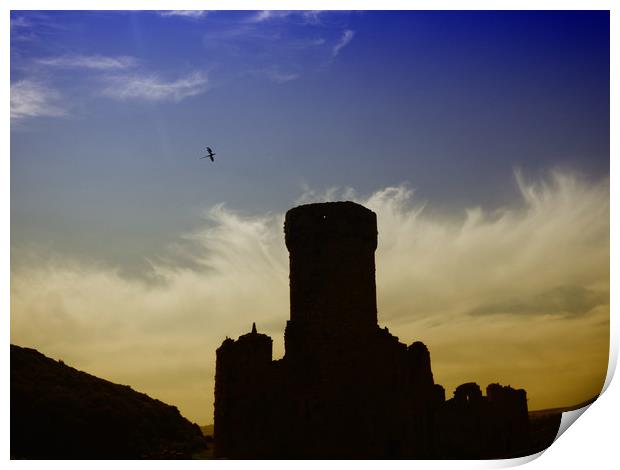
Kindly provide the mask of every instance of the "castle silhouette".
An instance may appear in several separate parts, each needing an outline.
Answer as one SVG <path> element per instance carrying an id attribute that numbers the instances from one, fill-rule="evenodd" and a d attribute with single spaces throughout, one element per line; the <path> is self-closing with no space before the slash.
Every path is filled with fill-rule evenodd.
<path id="1" fill-rule="evenodd" d="M 377 246 L 377 225 L 375 212 L 353 202 L 332 202 L 298 206 L 286 212 L 284 228 L 286 245 L 290 254 L 290 317 L 285 330 L 285 356 L 280 360 L 272 361 L 272 339 L 255 328 L 235 341 L 227 338 L 216 351 L 214 428 L 215 456 L 230 458 L 412 458 L 499 458 L 519 455 L 528 443 L 528 411 L 525 391 L 490 383 L 484 397 L 477 383 L 466 383 L 456 388 L 453 398 L 446 400 L 444 388 L 434 382 L 429 351 L 421 341 L 406 345 L 377 324 L 377 315 L 374 254 Z"/>

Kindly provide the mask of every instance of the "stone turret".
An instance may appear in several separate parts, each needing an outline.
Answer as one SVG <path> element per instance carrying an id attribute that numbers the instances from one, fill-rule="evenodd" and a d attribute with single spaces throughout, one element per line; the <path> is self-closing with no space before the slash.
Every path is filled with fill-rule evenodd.
<path id="1" fill-rule="evenodd" d="M 216 351 L 215 402 L 214 420 L 215 440 L 220 443 L 217 449 L 218 455 L 237 454 L 241 451 L 230 444 L 238 442 L 233 437 L 238 430 L 244 428 L 247 420 L 252 418 L 247 413 L 247 409 L 260 408 L 262 391 L 267 381 L 272 359 L 272 339 L 268 336 L 257 332 L 255 323 L 253 324 L 251 332 L 241 336 L 237 341 L 227 338 Z M 249 442 L 257 442 L 256 436 L 243 436 Z M 238 404 L 243 403 L 243 408 Z"/>

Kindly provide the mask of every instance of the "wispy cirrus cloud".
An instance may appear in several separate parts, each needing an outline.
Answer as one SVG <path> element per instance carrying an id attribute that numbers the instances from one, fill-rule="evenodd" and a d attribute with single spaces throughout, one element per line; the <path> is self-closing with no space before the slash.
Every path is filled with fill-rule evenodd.
<path id="1" fill-rule="evenodd" d="M 587 182 L 565 173 L 557 173 L 541 184 L 519 182 L 520 198 L 518 206 L 493 212 L 474 207 L 457 216 L 436 217 L 427 213 L 407 186 L 386 187 L 367 197 L 357 197 L 354 191 L 305 192 L 302 202 L 350 199 L 367 206 L 377 213 L 379 244 L 376 254 L 376 270 L 379 321 L 407 343 L 420 339 L 429 346 L 436 380 L 449 390 L 461 383 L 472 380 L 482 384 L 498 381 L 527 388 L 533 409 L 576 403 L 599 391 L 607 370 L 609 330 L 609 181 Z M 109 380 L 128 384 L 176 406 L 189 418 L 204 423 L 212 417 L 212 400 L 204 391 L 213 389 L 214 352 L 226 335 L 235 337 L 249 330 L 253 321 L 260 330 L 273 336 L 275 357 L 283 355 L 283 331 L 288 315 L 288 256 L 282 236 L 283 214 L 241 215 L 219 204 L 206 211 L 204 225 L 179 237 L 176 247 L 183 256 L 153 257 L 152 268 L 160 283 L 124 278 L 116 269 L 63 258 L 14 269 L 11 279 L 11 342 L 35 348 Z M 170 387 L 181 368 L 186 374 L 182 387 Z M 186 254 L 191 263 L 181 261 Z"/>
<path id="2" fill-rule="evenodd" d="M 284 83 L 300 78 L 301 75 L 298 73 L 288 72 L 284 72 L 279 68 L 274 66 L 261 69 L 256 71 L 255 74 L 259 76 L 262 76 L 273 82 L 280 84 Z"/>
<path id="3" fill-rule="evenodd" d="M 10 19 L 10 28 L 11 30 L 20 28 L 24 28 L 32 26 L 32 24 L 29 20 L 22 16 L 12 16 Z"/>
<path id="4" fill-rule="evenodd" d="M 285 18 L 289 16 L 294 12 L 286 10 L 263 10 L 257 12 L 249 18 L 250 22 L 258 23 L 270 20 Z"/>
<path id="5" fill-rule="evenodd" d="M 30 79 L 24 79 L 11 84 L 10 109 L 10 115 L 12 120 L 19 121 L 28 118 L 65 116 L 67 113 L 61 102 L 61 96 L 59 92 L 38 81 Z"/>
<path id="6" fill-rule="evenodd" d="M 177 102 L 189 97 L 201 94 L 206 91 L 208 83 L 208 78 L 206 74 L 202 72 L 193 72 L 187 76 L 173 81 L 166 81 L 155 75 L 142 76 L 140 75 L 118 76 L 112 77 L 108 79 L 109 85 L 103 90 L 103 94 L 109 97 L 121 100 L 168 101 L 173 101 Z"/>
<path id="7" fill-rule="evenodd" d="M 41 65 L 63 68 L 82 68 L 100 70 L 117 70 L 130 68 L 135 66 L 138 62 L 136 58 L 129 56 L 112 57 L 99 55 L 75 55 L 71 56 L 61 56 L 38 59 L 34 62 Z"/>
<path id="8" fill-rule="evenodd" d="M 176 17 L 195 18 L 201 18 L 207 15 L 209 11 L 201 10 L 172 10 L 168 11 L 157 11 L 157 14 L 163 17 L 171 17 L 178 16 Z"/>
<path id="9" fill-rule="evenodd" d="M 283 10 L 263 10 L 255 13 L 249 19 L 250 22 L 258 23 L 273 20 L 281 19 L 290 17 L 294 17 L 303 23 L 312 24 L 320 24 L 320 17 L 324 10 L 305 10 L 301 11 Z"/>
<path id="10" fill-rule="evenodd" d="M 341 50 L 351 42 L 355 34 L 353 30 L 348 29 L 343 31 L 343 33 L 339 41 L 335 45 L 332 50 L 333 57 L 337 56 Z"/>
<path id="11" fill-rule="evenodd" d="M 66 30 L 64 25 L 46 11 L 11 11 L 10 24 L 11 41 L 35 41 L 50 37 L 56 33 Z"/>
<path id="12" fill-rule="evenodd" d="M 36 36 L 33 31 L 33 23 L 24 16 L 19 16 L 11 15 L 10 22 L 10 38 L 12 42 L 19 41 L 29 41 L 34 40 Z"/>
<path id="13" fill-rule="evenodd" d="M 316 48 L 323 45 L 327 42 L 325 38 L 318 36 L 320 37 L 311 37 L 295 39 L 288 42 L 287 46 L 292 50 L 301 50 L 313 48 Z"/>
<path id="14" fill-rule="evenodd" d="M 301 12 L 302 16 L 307 23 L 312 24 L 319 24 L 320 22 L 320 16 L 326 11 L 322 10 L 307 10 L 309 11 L 305 11 Z"/>

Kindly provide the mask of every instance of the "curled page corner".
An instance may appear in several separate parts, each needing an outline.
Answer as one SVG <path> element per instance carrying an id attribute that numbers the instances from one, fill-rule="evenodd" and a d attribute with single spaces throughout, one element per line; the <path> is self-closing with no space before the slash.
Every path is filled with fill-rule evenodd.
<path id="1" fill-rule="evenodd" d="M 505 468 L 515 467 L 523 465 L 535 460 L 543 454 L 547 450 L 545 449 L 539 451 L 526 456 L 516 458 L 508 459 L 501 460 L 502 464 L 500 467 Z"/>
<path id="2" fill-rule="evenodd" d="M 562 413 L 560 425 L 556 436 L 553 442 L 557 441 L 557 440 L 579 417 L 597 400 L 595 400 L 590 403 L 580 408 L 574 410 L 566 411 Z"/>
<path id="3" fill-rule="evenodd" d="M 607 389 L 614 375 L 617 363 L 618 353 L 618 346 L 616 342 L 610 339 L 610 353 L 606 378 L 603 388 L 598 396 L 586 403 L 582 407 L 572 410 L 567 410 L 562 413 L 560 425 L 557 433 L 554 442 L 588 409 Z M 610 327 L 611 325 L 611 317 L 610 319 Z"/>

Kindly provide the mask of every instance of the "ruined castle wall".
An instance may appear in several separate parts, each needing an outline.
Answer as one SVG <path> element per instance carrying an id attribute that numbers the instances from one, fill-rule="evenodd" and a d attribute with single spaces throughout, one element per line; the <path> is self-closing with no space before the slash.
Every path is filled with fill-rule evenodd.
<path id="1" fill-rule="evenodd" d="M 434 383 L 429 350 L 422 342 L 415 342 L 408 347 L 377 322 L 374 251 L 377 245 L 376 215 L 371 211 L 351 202 L 307 204 L 290 210 L 285 219 L 286 244 L 290 254 L 290 318 L 285 329 L 285 357 L 272 362 L 272 340 L 254 329 L 236 340 L 226 339 L 217 351 L 215 396 L 215 433 L 216 457 L 241 458 L 334 458 L 475 458 L 505 455 L 521 448 L 527 433 L 527 404 L 525 391 L 491 384 L 485 397 L 476 383 L 469 383 L 458 387 L 453 398 L 446 402 L 444 388 Z"/>
<path id="2" fill-rule="evenodd" d="M 470 459 L 495 458 L 520 455 L 527 447 L 529 440 L 529 422 L 525 390 L 517 390 L 497 384 L 492 384 L 487 387 L 487 396 L 482 395 L 479 385 L 473 382 L 461 385 L 455 390 L 453 398 L 447 401 L 437 414 L 436 427 L 434 433 L 440 455 L 446 458 Z"/>

